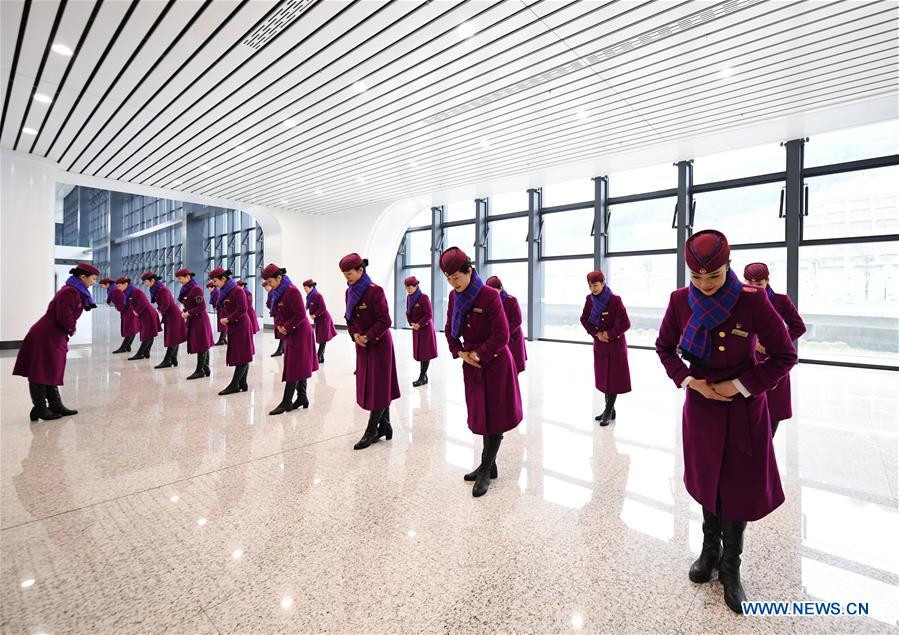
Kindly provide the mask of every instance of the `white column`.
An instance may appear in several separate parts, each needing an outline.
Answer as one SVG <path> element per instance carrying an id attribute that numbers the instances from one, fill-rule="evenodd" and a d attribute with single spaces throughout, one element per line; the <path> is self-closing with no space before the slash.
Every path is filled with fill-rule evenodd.
<path id="1" fill-rule="evenodd" d="M 55 220 L 55 188 L 59 167 L 54 162 L 27 154 L 3 149 L 0 153 L 0 342 L 21 341 L 29 328 L 45 311 L 53 293 Z"/>

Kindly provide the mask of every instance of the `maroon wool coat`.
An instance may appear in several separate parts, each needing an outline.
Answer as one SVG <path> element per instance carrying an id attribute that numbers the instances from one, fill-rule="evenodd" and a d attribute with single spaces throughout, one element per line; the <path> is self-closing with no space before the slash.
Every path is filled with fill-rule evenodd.
<path id="1" fill-rule="evenodd" d="M 246 294 L 241 287 L 235 286 L 227 295 L 218 310 L 220 318 L 228 318 L 229 322 L 226 326 L 228 338 L 226 356 L 226 363 L 229 367 L 252 363 L 255 352 L 252 330 L 248 317 L 248 310 Z"/>
<path id="2" fill-rule="evenodd" d="M 319 366 L 315 345 L 314 332 L 307 317 L 302 296 L 297 287 L 290 285 L 274 307 L 274 324 L 278 333 L 277 327 L 282 326 L 287 330 L 287 334 L 281 334 L 284 345 L 284 362 L 282 376 L 282 382 L 291 382 L 309 379 L 314 371 L 318 370 Z"/>
<path id="3" fill-rule="evenodd" d="M 325 343 L 336 337 L 337 333 L 331 316 L 327 309 L 325 301 L 321 293 L 317 292 L 313 297 L 308 306 L 308 311 L 314 322 L 314 328 L 316 341 L 319 345 Z"/>
<path id="4" fill-rule="evenodd" d="M 195 286 L 188 291 L 183 300 L 183 310 L 189 314 L 186 319 L 187 333 L 187 349 L 189 354 L 195 354 L 207 350 L 212 347 L 214 343 L 211 326 L 205 300 L 204 294 L 201 287 Z"/>
<path id="5" fill-rule="evenodd" d="M 218 308 L 217 303 L 218 298 L 222 292 L 217 288 L 215 288 L 210 291 L 210 306 L 215 310 L 215 323 L 217 332 L 222 333 L 228 333 L 228 328 L 219 321 L 224 316 L 221 310 Z"/>
<path id="6" fill-rule="evenodd" d="M 251 326 L 251 330 L 254 335 L 260 331 L 260 326 L 257 314 L 254 306 L 252 293 L 244 288 L 245 294 L 246 294 L 248 319 Z"/>
<path id="7" fill-rule="evenodd" d="M 628 354 L 625 332 L 630 328 L 630 321 L 620 296 L 612 294 L 606 311 L 602 313 L 599 325 L 595 326 L 588 321 L 592 307 L 592 294 L 587 294 L 580 320 L 583 327 L 593 340 L 595 387 L 605 394 L 622 394 L 632 391 L 629 369 Z M 606 332 L 610 342 L 601 342 L 594 336 L 600 332 Z"/>
<path id="8" fill-rule="evenodd" d="M 433 310 L 431 301 L 426 294 L 422 294 L 416 304 L 412 306 L 411 311 L 407 310 L 406 315 L 409 324 L 419 324 L 421 328 L 412 331 L 413 357 L 414 361 L 428 361 L 438 357 L 436 334 L 433 324 Z"/>
<path id="9" fill-rule="evenodd" d="M 691 496 L 704 507 L 714 511 L 719 493 L 723 518 L 734 521 L 753 521 L 766 516 L 785 500 L 772 442 L 766 393 L 785 377 L 798 358 L 780 316 L 759 288 L 746 285 L 727 320 L 714 328 L 712 353 L 708 368 L 693 364 L 689 368 L 676 352 L 680 337 L 690 318 L 687 287 L 672 292 L 656 344 L 656 350 L 669 376 L 679 388 L 688 376 L 714 383 L 738 378 L 752 397 L 745 398 L 739 392 L 730 402 L 708 400 L 694 390 L 687 388 L 683 414 L 684 483 Z M 770 356 L 763 362 L 757 364 L 755 350 L 756 341 L 761 341 Z"/>
<path id="10" fill-rule="evenodd" d="M 58 386 L 63 385 L 69 337 L 75 334 L 77 320 L 83 312 L 83 305 L 80 293 L 73 286 L 63 286 L 50 302 L 45 313 L 29 330 L 18 352 L 13 374 L 28 378 L 29 382 L 50 386 Z"/>
<path id="11" fill-rule="evenodd" d="M 506 300 L 503 303 L 504 310 L 509 324 L 510 333 L 509 346 L 518 373 L 524 372 L 526 366 L 527 355 L 525 345 L 525 340 L 522 329 L 522 312 L 518 300 L 513 296 L 507 294 Z"/>
<path id="12" fill-rule="evenodd" d="M 368 337 L 368 344 L 364 347 L 356 345 L 356 395 L 358 406 L 369 411 L 388 408 L 391 402 L 400 397 L 395 355 L 392 339 L 389 329 L 392 323 L 384 290 L 373 282 L 356 305 L 348 325 L 349 334 L 354 337 L 357 333 Z M 349 289 L 345 295 L 349 298 Z"/>
<path id="13" fill-rule="evenodd" d="M 785 420 L 792 418 L 791 395 L 791 386 L 789 374 L 786 374 L 767 395 L 769 415 L 772 422 Z M 807 331 L 805 324 L 788 295 L 784 294 L 775 294 L 773 305 L 786 324 L 791 341 L 795 341 Z M 764 361 L 768 355 L 756 353 L 759 361 Z"/>
<path id="14" fill-rule="evenodd" d="M 481 360 L 481 369 L 463 362 L 463 374 L 468 415 L 468 426 L 473 433 L 478 435 L 501 434 L 517 427 L 523 418 L 522 406 L 517 371 L 509 346 L 509 326 L 498 290 L 485 285 L 479 291 L 472 308 L 466 315 L 460 341 L 451 336 L 452 312 L 454 305 L 454 293 L 450 291 L 445 330 L 446 339 L 453 357 L 457 359 L 461 351 L 474 351 Z"/>
<path id="15" fill-rule="evenodd" d="M 162 323 L 164 326 L 164 345 L 167 347 L 179 345 L 187 341 L 188 334 L 186 322 L 182 316 L 180 307 L 178 306 L 170 289 L 161 285 L 155 296 L 155 302 L 159 311 L 162 315 Z M 160 284 L 157 280 L 156 284 Z"/>
<path id="16" fill-rule="evenodd" d="M 153 307 L 145 293 L 140 289 L 135 287 L 129 299 L 129 307 L 137 317 L 139 322 L 139 338 L 141 342 L 151 339 L 156 337 L 162 329 L 161 321 L 157 310 Z"/>
<path id="17" fill-rule="evenodd" d="M 111 286 L 108 292 L 108 302 L 113 304 L 120 314 L 120 333 L 122 337 L 129 337 L 137 334 L 140 329 L 139 321 L 133 310 L 127 304 L 124 292 L 117 287 Z"/>

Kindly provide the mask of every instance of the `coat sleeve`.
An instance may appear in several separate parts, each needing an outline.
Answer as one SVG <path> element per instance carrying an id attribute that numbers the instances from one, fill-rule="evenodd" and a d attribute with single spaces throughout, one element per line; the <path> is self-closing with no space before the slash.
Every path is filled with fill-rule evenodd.
<path id="1" fill-rule="evenodd" d="M 420 302 L 421 316 L 417 323 L 423 327 L 429 324 L 433 321 L 433 306 L 428 296 L 423 295 Z"/>
<path id="2" fill-rule="evenodd" d="M 325 301 L 322 295 L 318 293 L 310 305 L 310 311 L 313 318 L 317 318 L 324 314 L 327 310 Z"/>
<path id="3" fill-rule="evenodd" d="M 160 313 L 166 313 L 173 303 L 172 294 L 166 290 L 161 290 L 157 294 L 158 301 L 157 304 L 157 308 Z"/>
<path id="4" fill-rule="evenodd" d="M 744 298 L 752 302 L 753 320 L 753 328 L 759 340 L 766 350 L 767 358 L 740 375 L 739 380 L 752 395 L 759 395 L 775 387 L 796 363 L 797 355 L 782 318 L 774 307 L 763 294 L 751 294 L 743 293 Z"/>
<path id="5" fill-rule="evenodd" d="M 631 324 L 625 307 L 620 297 L 615 297 L 615 318 L 613 327 L 607 330 L 607 334 L 610 340 L 618 339 L 630 328 Z"/>
<path id="6" fill-rule="evenodd" d="M 348 331 L 351 338 L 360 333 L 360 330 L 351 319 L 347 321 Z M 345 293 L 345 307 L 348 302 L 349 296 L 349 289 L 347 289 Z"/>
<path id="7" fill-rule="evenodd" d="M 588 320 L 591 312 L 592 306 L 591 307 L 592 302 L 590 296 L 587 296 L 581 316 L 580 321 L 585 330 L 591 337 L 595 336 L 598 331 L 598 327 L 592 324 Z"/>
<path id="8" fill-rule="evenodd" d="M 460 340 L 453 338 L 451 334 L 452 316 L 452 312 L 454 305 L 454 297 L 452 292 L 449 297 L 446 320 L 444 332 L 448 345 L 450 351 L 454 359 L 458 357 L 463 348 Z"/>
<path id="9" fill-rule="evenodd" d="M 206 312 L 205 300 L 203 292 L 196 289 L 193 289 L 185 298 L 185 311 L 191 316 L 196 316 L 201 315 Z"/>
<path id="10" fill-rule="evenodd" d="M 302 323 L 307 321 L 305 310 L 301 296 L 299 292 L 296 293 L 286 293 L 283 297 L 283 301 L 290 315 L 288 319 L 284 320 L 281 325 L 290 333 L 296 330 Z"/>
<path id="11" fill-rule="evenodd" d="M 75 334 L 78 314 L 77 308 L 81 301 L 80 294 L 76 292 L 74 293 L 65 293 L 58 296 L 55 306 L 55 318 L 60 327 L 70 336 Z"/>
<path id="12" fill-rule="evenodd" d="M 787 326 L 789 336 L 792 341 L 798 340 L 807 330 L 806 326 L 791 299 L 784 294 L 780 313 Z"/>
<path id="13" fill-rule="evenodd" d="M 474 350 L 480 359 L 485 361 L 497 356 L 502 349 L 508 345 L 510 336 L 509 325 L 501 299 L 498 293 L 491 293 L 484 309 L 485 316 L 490 332 L 487 338 L 478 346 Z"/>
<path id="14" fill-rule="evenodd" d="M 683 382 L 690 374 L 689 369 L 677 353 L 677 348 L 681 335 L 681 327 L 675 307 L 675 291 L 671 296 L 659 330 L 659 335 L 655 343 L 656 351 L 668 375 L 674 382 L 679 389 Z"/>
<path id="15" fill-rule="evenodd" d="M 513 297 L 509 297 L 504 308 L 507 317 L 510 333 L 518 328 L 522 326 L 522 312 L 517 298 Z"/>
<path id="16" fill-rule="evenodd" d="M 134 308 L 136 313 L 141 314 L 149 310 L 154 310 L 146 294 L 139 289 L 135 289 L 132 294 L 132 298 L 134 302 Z"/>
<path id="17" fill-rule="evenodd" d="M 247 307 L 246 294 L 237 287 L 238 292 L 231 291 L 227 297 L 231 301 L 231 308 L 227 312 L 223 312 L 222 317 L 227 318 L 229 325 L 238 323 L 247 316 Z"/>
<path id="18" fill-rule="evenodd" d="M 383 288 L 377 287 L 371 295 L 371 303 L 375 318 L 375 322 L 364 335 L 370 341 L 378 341 L 392 324 L 389 312 L 389 308 Z"/>

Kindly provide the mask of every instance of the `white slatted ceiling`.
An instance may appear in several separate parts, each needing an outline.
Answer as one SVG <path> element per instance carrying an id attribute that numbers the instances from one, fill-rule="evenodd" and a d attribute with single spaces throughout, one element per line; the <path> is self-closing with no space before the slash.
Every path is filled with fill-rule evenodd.
<path id="1" fill-rule="evenodd" d="M 58 87 L 69 59 L 50 52 L 38 90 L 58 95 L 52 107 L 34 102 L 23 125 L 23 117 L 58 7 L 55 1 L 32 2 L 0 142 L 11 148 L 22 125 L 39 128 L 46 112 L 51 112 L 38 139 L 23 135 L 17 147 L 50 157 L 75 171 L 167 187 L 177 178 L 185 191 L 278 206 L 285 198 L 291 208 L 318 214 L 556 165 L 801 112 L 897 92 L 897 15 L 891 0 L 806 2 L 600 0 L 403 2 L 317 1 L 259 51 L 242 43 L 257 22 L 284 5 L 273 0 L 215 1 L 202 12 L 200 2 L 176 2 L 152 35 L 147 32 L 166 3 L 139 3 L 131 19 L 122 24 L 129 2 L 104 3 L 65 84 Z M 7 91 L 24 1 L 2 2 L 2 90 Z M 69 1 L 55 39 L 75 48 L 94 3 Z M 197 21 L 127 102 L 122 102 L 199 10 Z M 560 66 L 593 55 L 595 63 L 544 82 L 531 79 Z M 102 103 L 98 100 L 143 38 L 146 45 Z M 236 15 L 179 75 L 172 75 L 239 6 Z M 85 84 L 114 34 L 119 38 L 92 84 Z M 455 28 L 468 20 L 478 32 L 462 40 Z M 736 68 L 735 76 L 723 80 L 716 74 L 724 65 Z M 351 85 L 361 79 L 370 89 L 358 96 Z M 509 85 L 517 90 L 501 98 L 495 92 Z M 610 47 L 623 44 L 631 50 L 609 54 Z M 299 123 L 291 129 L 282 125 L 288 116 Z M 687 20 L 706 21 L 685 31 Z"/>

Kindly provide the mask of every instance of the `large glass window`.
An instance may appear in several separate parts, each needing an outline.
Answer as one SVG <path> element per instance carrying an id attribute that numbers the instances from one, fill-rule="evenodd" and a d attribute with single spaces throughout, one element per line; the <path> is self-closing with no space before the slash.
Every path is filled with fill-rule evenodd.
<path id="1" fill-rule="evenodd" d="M 614 252 L 653 249 L 674 248 L 676 243 L 676 230 L 672 229 L 671 224 L 677 197 L 664 198 L 610 206 L 609 251 Z"/>
<path id="2" fill-rule="evenodd" d="M 430 265 L 431 231 L 429 230 L 422 231 L 408 232 L 406 236 L 406 248 L 405 263 L 407 266 L 418 265 Z"/>
<path id="3" fill-rule="evenodd" d="M 490 211 L 491 215 L 497 215 L 509 213 L 527 211 L 529 208 L 529 198 L 526 190 L 521 190 L 492 195 L 490 197 Z"/>
<path id="4" fill-rule="evenodd" d="M 807 178 L 805 182 L 809 189 L 808 215 L 803 219 L 803 239 L 811 239 L 867 236 L 899 233 L 899 165 L 882 168 Z"/>
<path id="5" fill-rule="evenodd" d="M 614 197 L 677 188 L 677 168 L 670 163 L 613 173 L 609 175 L 609 194 Z"/>
<path id="6" fill-rule="evenodd" d="M 593 226 L 594 210 L 592 208 L 549 214 L 542 216 L 543 226 L 541 252 L 541 256 L 551 256 L 592 254 L 594 250 L 594 239 L 591 233 Z"/>
<path id="7" fill-rule="evenodd" d="M 528 313 L 528 300 L 529 296 L 528 285 L 528 265 L 526 261 L 521 263 L 506 263 L 490 264 L 489 269 L 490 275 L 495 275 L 499 277 L 504 285 L 504 289 L 510 294 L 516 297 L 522 310 L 523 324 L 523 328 L 526 333 L 527 329 Z"/>
<path id="8" fill-rule="evenodd" d="M 409 227 L 416 227 L 420 226 L 431 225 L 432 221 L 432 210 L 429 208 L 427 208 L 418 213 L 409 223 Z"/>
<path id="9" fill-rule="evenodd" d="M 731 244 L 741 244 L 759 242 L 779 242 L 785 240 L 785 222 L 778 218 L 782 183 L 773 183 L 725 190 L 694 194 L 696 210 L 693 224 L 694 232 L 712 228 L 723 232 Z"/>
<path id="10" fill-rule="evenodd" d="M 542 202 L 544 206 L 548 207 L 593 201 L 595 193 L 594 184 L 591 178 L 586 178 L 557 183 L 548 184 L 542 188 L 543 192 Z"/>
<path id="11" fill-rule="evenodd" d="M 760 249 L 755 248 L 745 249 L 734 249 L 731 253 L 731 265 L 739 279 L 743 281 L 743 271 L 746 265 L 751 263 L 762 262 L 768 266 L 770 275 L 769 282 L 773 290 L 779 293 L 786 293 L 787 270 L 786 265 L 787 256 L 785 246 L 776 248 Z"/>
<path id="12" fill-rule="evenodd" d="M 873 243 L 800 247 L 799 310 L 809 330 L 799 342 L 802 357 L 853 362 L 899 365 L 899 241 Z"/>
<path id="13" fill-rule="evenodd" d="M 805 145 L 804 152 L 804 166 L 809 167 L 826 165 L 869 158 L 899 154 L 899 120 L 896 119 L 849 129 L 813 135 Z"/>
<path id="14" fill-rule="evenodd" d="M 593 259 L 574 259 L 570 260 L 550 261 L 544 263 L 545 289 L 542 305 L 544 313 L 544 338 L 553 339 L 590 342 L 590 338 L 580 323 L 580 317 L 586 295 L 589 291 L 586 281 L 586 274 L 593 270 Z"/>
<path id="15" fill-rule="evenodd" d="M 658 335 L 658 330 L 672 291 L 675 285 L 673 272 L 676 268 L 676 254 L 642 256 L 618 256 L 608 259 L 605 271 L 607 282 L 613 291 L 622 298 L 631 322 L 631 330 L 627 332 L 626 337 L 629 345 L 640 345 L 653 346 Z M 589 292 L 585 278 L 582 285 L 582 298 Z"/>
<path id="16" fill-rule="evenodd" d="M 445 208 L 445 220 L 449 222 L 456 221 L 474 219 L 476 209 L 474 199 L 469 200 L 459 201 L 449 203 Z"/>
<path id="17" fill-rule="evenodd" d="M 694 168 L 693 177 L 694 183 L 708 183 L 784 171 L 786 158 L 784 148 L 777 144 L 767 144 L 758 146 L 697 157 L 694 161 Z"/>
<path id="18" fill-rule="evenodd" d="M 445 228 L 444 233 L 445 237 L 444 244 L 445 249 L 453 246 L 457 246 L 467 253 L 474 260 L 475 224 L 464 225 Z"/>
<path id="19" fill-rule="evenodd" d="M 527 236 L 528 230 L 528 218 L 524 217 L 490 222 L 488 226 L 488 259 L 494 260 L 521 258 L 526 258 L 528 254 Z"/>

